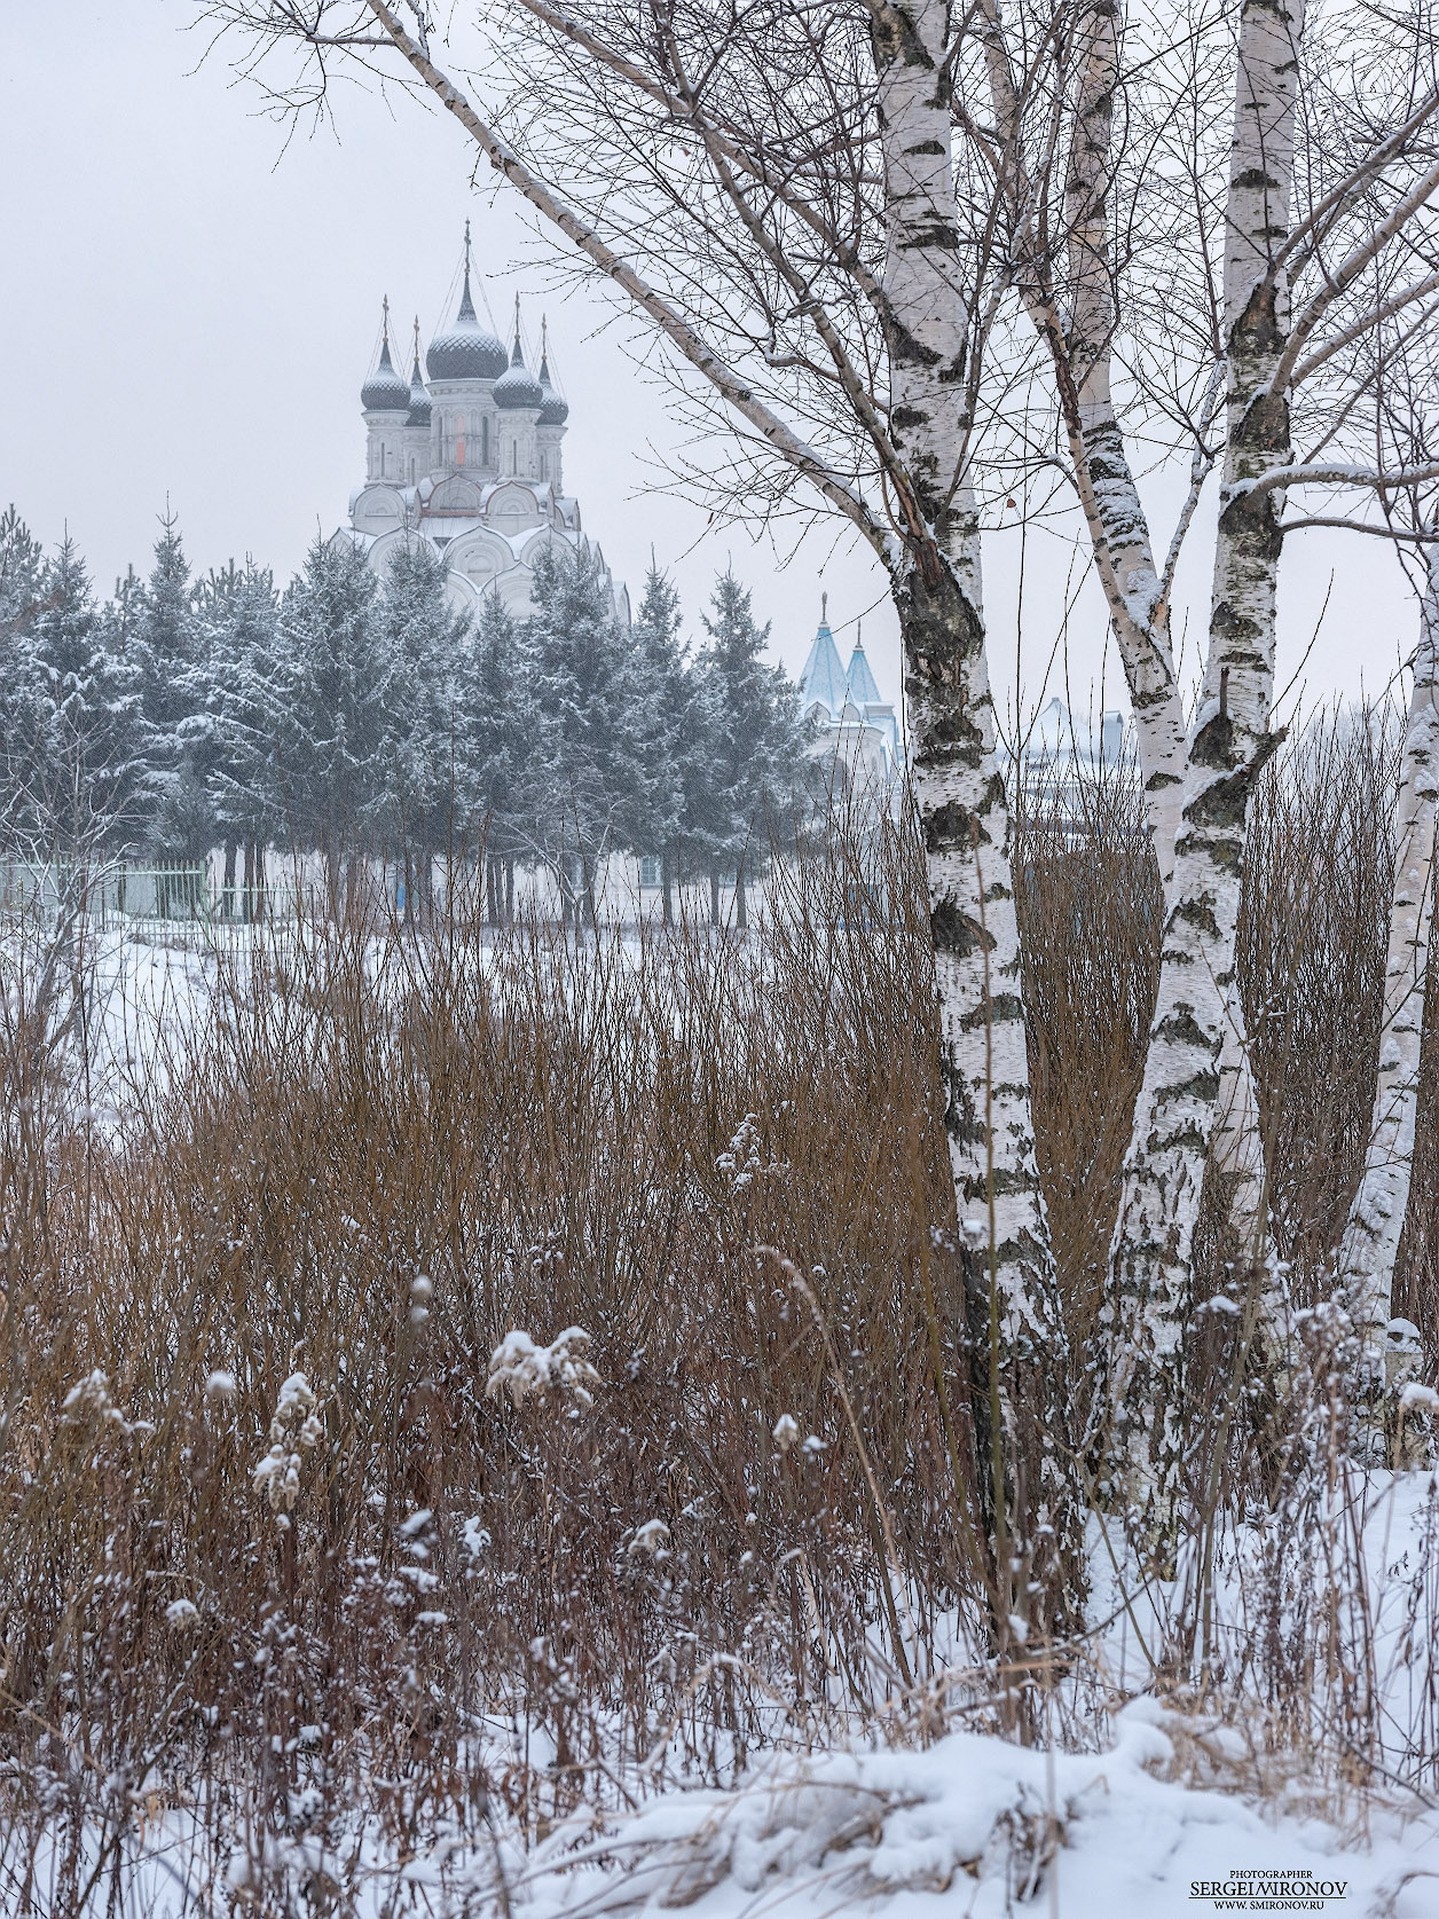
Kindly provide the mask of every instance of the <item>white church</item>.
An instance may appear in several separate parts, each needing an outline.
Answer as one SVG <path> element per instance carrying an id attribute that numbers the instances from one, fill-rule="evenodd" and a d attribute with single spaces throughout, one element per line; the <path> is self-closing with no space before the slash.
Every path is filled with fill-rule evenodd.
<path id="1" fill-rule="evenodd" d="M 533 568 L 540 550 L 556 542 L 591 551 L 577 500 L 564 491 L 562 455 L 570 408 L 552 377 L 546 333 L 542 325 L 538 370 L 529 370 L 516 300 L 511 347 L 480 321 L 474 299 L 475 276 L 467 222 L 457 312 L 427 345 L 422 375 L 418 320 L 408 381 L 396 368 L 386 301 L 377 361 L 359 396 L 367 439 L 365 480 L 350 497 L 348 533 L 380 573 L 396 548 L 421 539 L 446 561 L 450 597 L 458 611 L 473 611 L 492 588 L 519 617 L 532 611 Z M 851 786 L 883 797 L 902 774 L 903 742 L 894 706 L 881 697 L 860 638 L 846 667 L 842 665 L 825 609 L 799 682 L 801 706 L 818 727 L 817 751 L 835 753 Z M 616 617 L 627 626 L 632 618 L 627 589 L 611 575 L 595 547 Z"/>
<path id="2" fill-rule="evenodd" d="M 517 615 L 530 613 L 534 561 L 544 547 L 557 541 L 588 548 L 577 501 L 564 491 L 562 448 L 570 409 L 552 379 L 544 331 L 537 372 L 526 364 L 517 298 L 511 349 L 480 321 L 473 299 L 470 233 L 466 223 L 462 287 L 456 315 L 429 343 L 421 375 L 418 320 L 409 380 L 393 364 L 387 301 L 379 357 L 359 396 L 367 435 L 367 477 L 350 499 L 350 531 L 379 572 L 395 547 L 419 538 L 447 562 L 451 597 L 458 610 L 474 610 L 492 588 Z M 630 613 L 626 589 L 614 581 L 600 559 L 617 617 L 628 625 Z"/>

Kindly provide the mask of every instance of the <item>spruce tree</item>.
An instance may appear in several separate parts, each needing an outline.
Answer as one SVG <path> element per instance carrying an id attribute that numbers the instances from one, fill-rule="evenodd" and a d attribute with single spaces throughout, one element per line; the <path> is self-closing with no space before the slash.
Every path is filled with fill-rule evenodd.
<path id="1" fill-rule="evenodd" d="M 284 595 L 280 613 L 276 671 L 265 694 L 275 755 L 277 797 L 296 845 L 323 854 L 332 898 L 337 894 L 341 860 L 372 850 L 384 827 L 384 790 L 381 778 L 387 692 L 385 652 L 376 617 L 377 581 L 362 552 L 346 537 L 311 545 L 302 571 Z"/>
<path id="2" fill-rule="evenodd" d="M 245 855 L 244 917 L 254 917 L 262 906 L 264 855 L 283 823 L 274 718 L 283 699 L 278 684 L 278 605 L 271 573 L 248 560 L 242 570 L 232 562 L 204 582 L 197 597 L 197 614 L 203 629 L 203 651 L 207 664 L 204 712 L 206 733 L 196 753 L 218 832 L 225 846 L 222 902 L 227 916 L 234 912 L 238 895 L 237 868 L 240 849 Z"/>
<path id="3" fill-rule="evenodd" d="M 537 559 L 533 588 L 535 611 L 528 633 L 529 678 L 536 733 L 521 815 L 555 874 L 578 923 L 581 910 L 594 924 L 597 866 L 607 853 L 630 843 L 642 792 L 639 744 L 636 735 L 628 636 L 618 623 L 595 551 L 586 545 L 580 549 L 546 548 Z"/>
<path id="4" fill-rule="evenodd" d="M 40 727 L 40 708 L 34 631 L 41 608 L 45 568 L 42 550 L 12 504 L 0 519 L 0 803 L 7 826 L 16 826 L 33 775 L 35 750 Z"/>
<path id="5" fill-rule="evenodd" d="M 479 616 L 461 652 L 457 675 L 457 746 L 459 802 L 466 831 L 484 851 L 487 916 L 493 925 L 510 917 L 515 861 L 533 845 L 520 813 L 533 779 L 532 755 L 537 729 L 525 634 L 496 590 L 491 589 L 481 604 Z"/>
<path id="6" fill-rule="evenodd" d="M 152 788 L 146 756 L 139 687 L 120 637 L 116 607 L 99 610 L 83 559 L 67 533 L 56 555 L 42 569 L 39 610 L 33 622 L 31 659 L 35 702 L 31 784 L 28 796 L 30 830 L 49 842 L 56 857 L 77 859 L 102 846 L 112 854 L 131 853 Z"/>
<path id="7" fill-rule="evenodd" d="M 683 644 L 679 595 L 667 576 L 660 572 L 652 557 L 632 635 L 631 679 L 640 789 L 631 837 L 637 850 L 660 856 L 664 921 L 672 921 L 674 888 L 678 878 L 687 811 L 686 766 L 697 744 L 699 711 Z"/>
<path id="8" fill-rule="evenodd" d="M 202 625 L 197 616 L 196 597 L 176 520 L 167 510 L 154 551 L 152 569 L 140 597 L 138 620 L 133 631 L 133 665 L 138 677 L 153 802 L 148 834 L 151 852 L 162 867 L 193 863 L 204 858 L 214 837 L 214 822 L 196 752 L 203 737 L 206 678 Z M 167 911 L 168 886 L 160 882 L 161 912 Z"/>
<path id="9" fill-rule="evenodd" d="M 457 665 L 469 622 L 448 603 L 446 562 L 425 543 L 417 541 L 398 548 L 387 566 L 376 607 L 383 691 L 375 825 L 382 843 L 404 862 L 407 902 L 427 897 L 432 860 L 446 844 L 452 831 L 455 782 L 454 694 Z"/>
<path id="10" fill-rule="evenodd" d="M 693 836 L 710 867 L 712 917 L 717 918 L 720 868 L 734 872 L 736 920 L 742 928 L 747 921 L 746 881 L 762 871 L 771 834 L 793 831 L 807 805 L 813 778 L 808 727 L 801 714 L 796 688 L 781 669 L 763 661 L 770 628 L 756 626 L 749 594 L 729 568 L 717 578 L 709 612 L 702 616 L 708 642 L 697 660 L 696 679 L 703 741 L 691 796 Z"/>

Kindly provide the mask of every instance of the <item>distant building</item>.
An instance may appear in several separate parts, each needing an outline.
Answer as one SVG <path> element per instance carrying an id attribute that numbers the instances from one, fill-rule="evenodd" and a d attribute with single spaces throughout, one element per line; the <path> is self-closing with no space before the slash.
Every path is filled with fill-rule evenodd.
<path id="1" fill-rule="evenodd" d="M 552 378 L 544 327 L 537 373 L 527 367 L 517 298 L 511 348 L 480 323 L 473 300 L 470 232 L 466 224 L 462 284 L 456 317 L 430 340 L 421 376 L 418 320 L 409 379 L 394 364 L 386 300 L 379 357 L 359 396 L 367 434 L 367 476 L 350 500 L 350 530 L 378 572 L 397 545 L 422 539 L 446 559 L 451 597 L 460 610 L 471 610 L 492 589 L 521 617 L 531 611 L 534 560 L 545 546 L 561 542 L 588 550 L 577 501 L 564 492 L 562 450 L 570 408 Z M 606 573 L 616 616 L 629 624 L 628 593 Z"/>
<path id="2" fill-rule="evenodd" d="M 843 664 L 827 619 L 827 595 L 821 620 L 799 680 L 799 693 L 803 713 L 818 724 L 822 750 L 831 751 L 844 766 L 851 788 L 869 788 L 886 794 L 903 776 L 903 743 L 894 705 L 881 697 L 860 638 L 856 642 L 847 669 Z"/>
<path id="3" fill-rule="evenodd" d="M 1017 772 L 1026 795 L 1058 811 L 1078 814 L 1086 788 L 1093 788 L 1102 778 L 1118 778 L 1132 775 L 1133 759 L 1127 749 L 1128 731 L 1124 714 L 1116 710 L 1102 710 L 1098 721 L 1077 719 L 1063 701 L 1055 697 L 1042 709 L 1025 732 L 1019 744 Z"/>

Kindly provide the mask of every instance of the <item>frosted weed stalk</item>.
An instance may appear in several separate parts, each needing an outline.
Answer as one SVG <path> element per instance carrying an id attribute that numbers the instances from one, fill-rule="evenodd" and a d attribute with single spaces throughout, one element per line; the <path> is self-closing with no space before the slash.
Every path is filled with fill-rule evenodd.
<path id="1" fill-rule="evenodd" d="M 303 1372 L 293 1372 L 282 1384 L 270 1428 L 271 1447 L 253 1469 L 253 1483 L 264 1493 L 280 1527 L 289 1527 L 289 1514 L 299 1496 L 301 1468 L 304 1456 L 317 1450 L 323 1436 L 322 1405 Z"/>

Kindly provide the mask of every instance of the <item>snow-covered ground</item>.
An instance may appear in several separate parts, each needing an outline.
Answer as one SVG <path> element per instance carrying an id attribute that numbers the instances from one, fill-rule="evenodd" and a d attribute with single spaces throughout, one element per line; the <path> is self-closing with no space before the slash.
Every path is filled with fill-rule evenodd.
<path id="1" fill-rule="evenodd" d="M 834 1753 L 777 1765 L 735 1793 L 669 1793 L 587 1845 L 582 1864 L 563 1856 L 570 1835 L 555 1835 L 511 1881 L 517 1905 L 535 1915 L 638 1911 L 648 1902 L 686 1906 L 703 1919 L 733 1919 L 774 1912 L 814 1919 L 848 1907 L 898 1919 L 953 1913 L 988 1919 L 1025 1907 L 1060 1919 L 1151 1919 L 1219 1910 L 1313 1910 L 1419 1919 L 1439 1913 L 1439 1818 L 1432 1808 L 1353 1800 L 1342 1823 L 1308 1811 L 1303 1781 L 1265 1811 L 1230 1791 L 1198 1789 L 1158 1776 L 1195 1751 L 1196 1734 L 1222 1764 L 1225 1743 L 1145 1698 L 1123 1710 L 1111 1749 L 1083 1757 L 1022 1749 L 991 1737 L 955 1732 L 924 1752 Z"/>
<path id="2" fill-rule="evenodd" d="M 312 1834 L 248 1845 L 240 1833 L 223 1875 L 195 1871 L 182 1819 L 152 1821 L 138 1844 L 124 1846 L 125 1913 L 161 1919 L 229 1911 L 234 1898 L 270 1913 L 332 1908 L 366 1919 L 416 1910 L 442 1919 L 573 1919 L 684 1908 L 698 1919 L 827 1919 L 844 1912 L 884 1919 L 995 1919 L 1030 1912 L 1043 1919 L 1177 1919 L 1218 1912 L 1315 1911 L 1346 1919 L 1432 1919 L 1439 1910 L 1439 1811 L 1410 1796 L 1356 1791 L 1320 1802 L 1302 1778 L 1263 1800 L 1241 1790 L 1243 1738 L 1140 1697 L 1121 1710 L 1110 1747 L 1083 1756 L 1019 1747 L 995 1737 L 956 1731 L 924 1750 L 839 1751 L 770 1760 L 732 1791 L 669 1789 L 624 1816 L 576 1815 L 527 1853 L 495 1832 L 479 1842 L 449 1838 L 426 1850 L 394 1852 L 368 1832 L 331 1844 Z M 336 1907 L 308 1907 L 304 1889 L 340 1898 Z M 1189 1780 L 1231 1771 L 1228 1789 Z"/>

